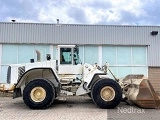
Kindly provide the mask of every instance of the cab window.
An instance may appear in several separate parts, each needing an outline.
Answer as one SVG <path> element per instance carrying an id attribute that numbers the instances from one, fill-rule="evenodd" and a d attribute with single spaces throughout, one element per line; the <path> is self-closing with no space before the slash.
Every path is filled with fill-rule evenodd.
<path id="1" fill-rule="evenodd" d="M 70 48 L 60 48 L 60 64 L 72 64 L 72 49 Z"/>

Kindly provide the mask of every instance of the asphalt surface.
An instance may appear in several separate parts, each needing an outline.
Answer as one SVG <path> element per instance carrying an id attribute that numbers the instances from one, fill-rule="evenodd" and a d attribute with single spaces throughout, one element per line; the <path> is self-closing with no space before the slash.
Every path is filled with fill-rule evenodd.
<path id="1" fill-rule="evenodd" d="M 81 96 L 77 97 L 76 96 L 72 97 L 63 97 L 55 100 L 55 101 L 52 106 L 47 109 L 43 110 L 33 110 L 28 108 L 23 102 L 22 98 L 12 99 L 12 97 L 0 97 L 0 120 L 51 120 L 140 120 L 159 120 L 160 118 L 160 110 L 158 109 L 143 109 L 133 105 L 127 105 L 127 104 L 123 102 L 114 109 L 110 109 L 106 110 L 107 109 L 102 109 L 96 106 L 89 97 L 85 96 Z"/>

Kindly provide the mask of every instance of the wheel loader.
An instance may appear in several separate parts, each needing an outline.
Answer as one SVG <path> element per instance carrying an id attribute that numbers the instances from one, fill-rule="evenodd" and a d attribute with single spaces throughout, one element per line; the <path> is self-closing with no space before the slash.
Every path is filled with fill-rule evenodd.
<path id="1" fill-rule="evenodd" d="M 13 98 L 16 98 L 22 96 L 25 104 L 32 109 L 45 109 L 52 105 L 55 99 L 60 96 L 78 96 L 88 94 L 96 105 L 101 108 L 107 109 L 111 109 L 116 107 L 122 100 L 124 100 L 129 103 L 133 103 L 141 107 L 146 108 L 159 108 L 160 104 L 160 98 L 155 92 L 152 86 L 148 80 L 142 75 L 128 75 L 122 79 L 117 79 L 110 69 L 108 63 L 107 63 L 101 67 L 96 64 L 91 65 L 86 63 L 84 65 L 80 62 L 78 46 L 74 45 L 57 45 L 57 54 L 58 52 L 57 60 L 52 60 L 48 53 L 46 57 L 46 61 L 40 62 L 34 62 L 34 60 L 30 63 L 14 65 L 10 65 L 8 69 L 7 81 L 13 81 L 18 80 L 12 87 L 14 86 Z M 112 74 L 114 79 L 112 79 L 107 73 L 109 72 Z M 3 84 L 3 90 L 5 90 L 4 86 Z"/>

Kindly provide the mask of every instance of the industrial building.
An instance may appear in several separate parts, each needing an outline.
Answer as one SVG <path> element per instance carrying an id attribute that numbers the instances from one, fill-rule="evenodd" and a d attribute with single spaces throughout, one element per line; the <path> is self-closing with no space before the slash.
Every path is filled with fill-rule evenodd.
<path id="1" fill-rule="evenodd" d="M 6 22 L 0 22 L 0 83 L 7 83 L 7 69 L 10 64 L 17 64 L 26 63 L 30 62 L 30 59 L 34 59 L 34 61 L 42 61 L 46 60 L 46 54 L 50 54 L 52 59 L 56 59 L 57 55 L 56 50 L 57 45 L 64 44 L 75 44 L 79 46 L 79 53 L 82 63 L 88 63 L 93 64 L 98 63 L 99 66 L 101 66 L 108 62 L 113 73 L 119 78 L 124 77 L 128 74 L 143 74 L 149 78 L 156 91 L 160 91 L 160 53 L 160 36 L 159 32 L 160 30 L 160 26 L 140 26 L 118 25 L 93 25 L 71 24 L 62 24 L 30 23 Z M 37 50 L 41 55 L 39 58 L 37 55 Z"/>

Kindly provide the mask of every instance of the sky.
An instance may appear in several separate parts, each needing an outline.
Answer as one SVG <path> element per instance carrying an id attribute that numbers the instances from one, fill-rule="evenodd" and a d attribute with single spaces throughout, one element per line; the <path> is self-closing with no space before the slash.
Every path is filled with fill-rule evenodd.
<path id="1" fill-rule="evenodd" d="M 0 22 L 11 22 L 12 19 L 16 20 L 16 22 L 47 23 L 56 23 L 58 18 L 59 19 L 59 23 L 64 24 L 82 24 L 115 25 L 160 25 L 160 1 L 158 0 L 0 0 Z"/>

